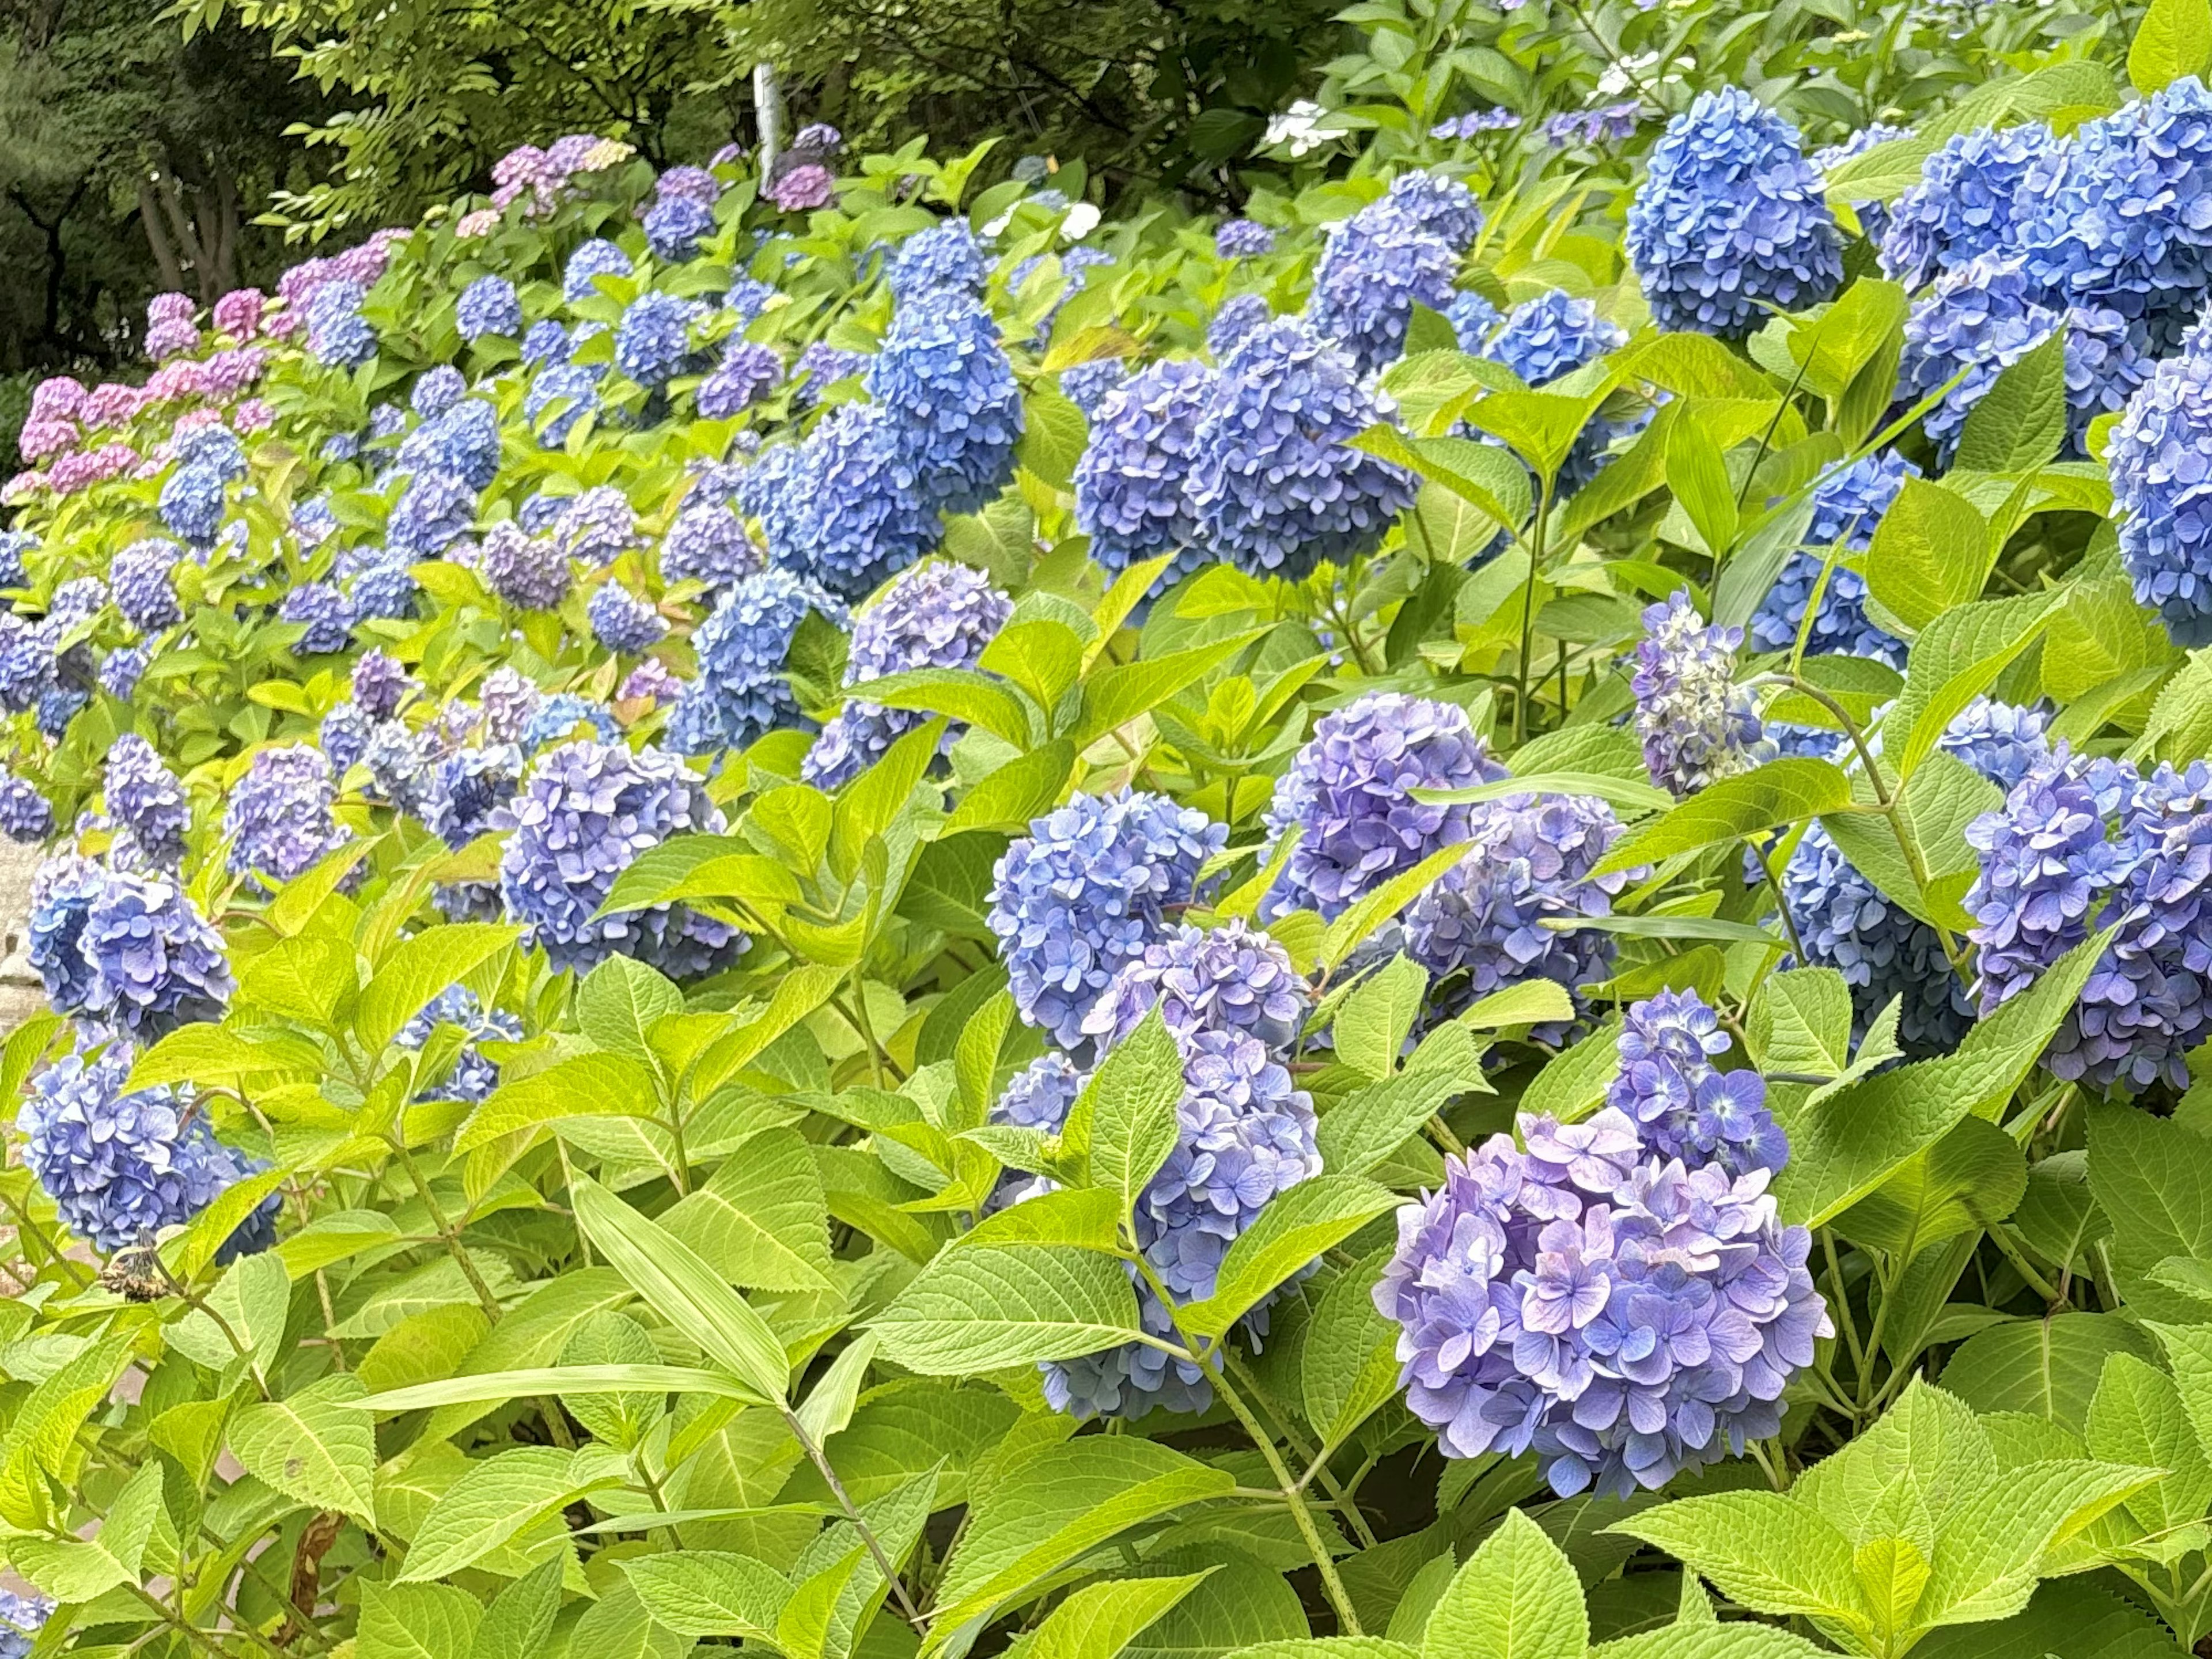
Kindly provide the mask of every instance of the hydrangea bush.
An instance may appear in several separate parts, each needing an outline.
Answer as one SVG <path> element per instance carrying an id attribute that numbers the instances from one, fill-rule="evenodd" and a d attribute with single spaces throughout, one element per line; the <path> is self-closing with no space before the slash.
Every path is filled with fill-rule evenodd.
<path id="1" fill-rule="evenodd" d="M 2134 96 L 2080 52 L 1963 100 L 1936 125 L 1819 131 L 1732 85 L 1663 97 L 1632 81 L 1530 129 L 1402 87 L 1360 147 L 1285 125 L 1315 188 L 1102 220 L 1079 169 L 860 155 L 814 125 L 764 172 L 738 149 L 666 169 L 589 135 L 509 155 L 480 196 L 301 262 L 267 294 L 149 311 L 144 384 L 39 388 L 0 555 L 0 830 L 42 850 L 21 945 L 49 1002 L 0 1048 L 17 1127 L 1 1183 L 15 1294 L 0 1305 L 0 1646 L 6 1653 L 477 1659 L 741 1644 L 794 1659 L 1648 1656 L 2186 1653 L 2212 1632 L 2212 623 L 2205 92 L 2146 46 Z"/>

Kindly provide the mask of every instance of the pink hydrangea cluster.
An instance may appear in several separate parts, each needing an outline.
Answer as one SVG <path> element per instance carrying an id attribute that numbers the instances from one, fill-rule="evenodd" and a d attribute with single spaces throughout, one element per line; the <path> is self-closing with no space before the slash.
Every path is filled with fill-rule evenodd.
<path id="1" fill-rule="evenodd" d="M 282 309 L 263 319 L 264 331 L 283 337 L 295 332 L 305 322 L 307 306 L 316 290 L 331 282 L 351 282 L 365 289 L 374 286 L 387 268 L 395 248 L 413 233 L 404 228 L 389 228 L 378 231 L 361 245 L 335 255 L 310 258 L 284 272 L 276 289 Z"/>
<path id="2" fill-rule="evenodd" d="M 807 161 L 783 172 L 768 185 L 764 194 L 780 209 L 786 211 L 806 211 L 828 206 L 833 194 L 834 177 L 826 167 Z"/>
<path id="3" fill-rule="evenodd" d="M 237 289 L 220 297 L 213 307 L 212 319 L 216 331 L 237 341 L 247 341 L 259 331 L 268 298 L 258 289 Z"/>
<path id="4" fill-rule="evenodd" d="M 132 422 L 149 401 L 143 388 L 112 381 L 93 388 L 83 399 L 82 420 L 87 429 L 124 427 Z"/>
<path id="5" fill-rule="evenodd" d="M 42 381 L 33 391 L 28 414 L 29 419 L 74 422 L 82 415 L 88 395 L 85 386 L 70 376 L 52 376 Z"/>
<path id="6" fill-rule="evenodd" d="M 79 429 L 69 421 L 32 418 L 26 421 L 18 435 L 17 447 L 23 459 L 35 465 L 75 448 L 80 441 Z"/>
<path id="7" fill-rule="evenodd" d="M 236 348 L 216 353 L 200 365 L 200 390 L 203 396 L 222 399 L 234 398 L 258 382 L 267 371 L 269 355 L 265 348 L 257 345 Z"/>
<path id="8" fill-rule="evenodd" d="M 157 362 L 195 350 L 199 343 L 199 331 L 195 323 L 196 307 L 190 295 L 173 291 L 155 295 L 148 303 L 144 347 L 149 358 Z"/>
<path id="9" fill-rule="evenodd" d="M 550 213 L 564 191 L 575 177 L 615 166 L 635 152 L 629 144 L 587 134 L 565 136 L 544 149 L 533 145 L 521 145 L 495 162 L 493 170 L 493 208 L 501 210 L 528 195 L 533 215 Z M 483 234 L 469 228 L 465 220 L 462 235 Z"/>
<path id="10" fill-rule="evenodd" d="M 264 430 L 273 424 L 275 415 L 273 408 L 264 398 L 254 398 L 240 401 L 233 411 L 232 424 L 239 433 L 244 434 Z"/>
<path id="11" fill-rule="evenodd" d="M 138 452 L 127 443 L 110 442 L 94 450 L 73 452 L 58 459 L 46 476 L 49 485 L 58 495 L 71 495 L 94 484 L 131 471 L 140 462 Z"/>

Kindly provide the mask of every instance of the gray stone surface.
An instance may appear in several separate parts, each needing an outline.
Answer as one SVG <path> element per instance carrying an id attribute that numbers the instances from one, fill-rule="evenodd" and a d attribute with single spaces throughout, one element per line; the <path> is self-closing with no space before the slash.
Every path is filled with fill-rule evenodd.
<path id="1" fill-rule="evenodd" d="M 0 839 L 0 1033 L 8 1030 L 45 1006 L 39 977 L 30 966 L 27 949 L 31 881 L 42 856 L 41 850 Z"/>

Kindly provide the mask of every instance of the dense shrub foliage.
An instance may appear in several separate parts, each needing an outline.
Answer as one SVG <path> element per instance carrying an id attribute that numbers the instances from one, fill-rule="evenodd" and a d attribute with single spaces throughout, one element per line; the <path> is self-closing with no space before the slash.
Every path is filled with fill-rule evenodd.
<path id="1" fill-rule="evenodd" d="M 167 295 L 148 309 L 144 385 L 44 381 L 31 404 L 0 573 L 1 830 L 44 849 L 24 947 L 52 1002 L 0 1049 L 17 1129 L 0 1183 L 20 1292 L 0 1305 L 0 1638 L 11 1654 L 675 1658 L 732 1641 L 791 1658 L 1522 1658 L 2186 1653 L 2212 1624 L 2212 33 L 2175 0 L 2135 40 L 2131 89 L 2077 55 L 1988 82 L 1938 115 L 1812 155 L 1789 118 L 1732 86 L 1686 102 L 1617 199 L 1567 164 L 1500 185 L 1491 109 L 1374 105 L 1360 165 L 1226 219 L 1101 216 L 1040 173 L 972 191 L 981 156 L 856 155 L 817 125 L 764 178 L 736 150 L 665 168 L 588 134 L 513 151 L 477 196 L 202 307 Z M 1638 113 L 1597 107 L 1562 145 L 1613 143 Z"/>

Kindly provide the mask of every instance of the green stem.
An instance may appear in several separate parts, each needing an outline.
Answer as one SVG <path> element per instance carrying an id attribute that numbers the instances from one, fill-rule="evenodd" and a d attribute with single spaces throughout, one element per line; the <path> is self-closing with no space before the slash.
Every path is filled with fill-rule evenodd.
<path id="1" fill-rule="evenodd" d="M 1515 726 L 1516 747 L 1526 740 L 1531 665 L 1534 595 L 1545 555 L 1553 483 L 1549 477 L 1541 481 L 1529 545 L 1530 569 L 1523 589 L 1518 659 Z"/>
<path id="2" fill-rule="evenodd" d="M 906 1620 L 919 1632 L 924 1622 L 884 1547 L 852 1500 L 822 1449 L 807 1431 L 794 1411 L 787 1405 L 778 1407 L 789 1429 L 810 1458 L 850 1522 L 855 1527 Z"/>

